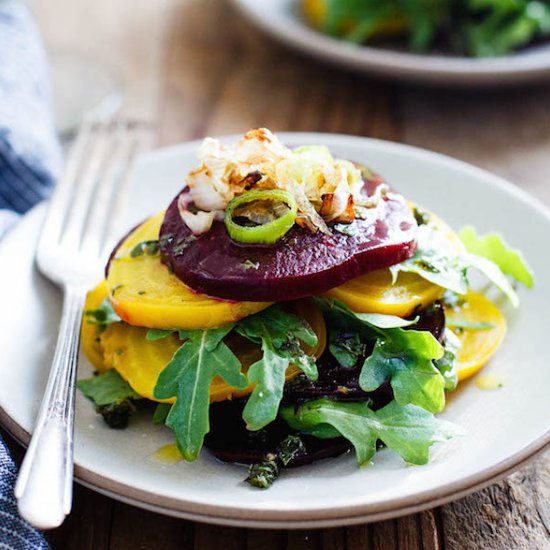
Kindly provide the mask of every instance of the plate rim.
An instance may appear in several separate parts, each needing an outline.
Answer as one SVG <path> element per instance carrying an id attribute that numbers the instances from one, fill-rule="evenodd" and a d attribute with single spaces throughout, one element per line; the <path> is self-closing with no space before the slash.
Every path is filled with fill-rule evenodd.
<path id="1" fill-rule="evenodd" d="M 160 495 L 132 487 L 97 474 L 92 470 L 75 464 L 75 480 L 82 484 L 118 500 L 161 513 L 192 520 L 218 524 L 245 527 L 281 528 L 328 527 L 361 523 L 386 519 L 420 511 L 460 498 L 498 481 L 535 457 L 550 445 L 550 428 L 538 438 L 503 460 L 465 478 L 405 497 L 397 498 L 374 504 L 358 504 L 318 510 L 255 510 L 255 518 L 250 518 L 250 510 L 227 506 L 207 504 Z M 353 142 L 396 152 L 407 152 L 468 172 L 474 176 L 483 177 L 488 184 L 503 188 L 507 193 L 536 210 L 550 222 L 550 210 L 536 198 L 501 177 L 471 164 L 437 152 L 400 143 L 351 135 L 314 132 L 280 132 L 281 139 L 301 140 L 314 139 L 328 141 L 334 145 Z M 13 437 L 26 446 L 30 438 L 29 433 L 12 418 L 4 407 L 0 406 L 0 422 Z M 152 151 L 144 155 L 144 159 L 173 155 L 177 149 L 195 147 L 201 140 L 193 140 Z M 19 223 L 28 224 L 37 223 L 47 205 L 42 202 L 25 215 Z M 0 243 L 0 257 L 5 246 L 14 237 L 9 234 Z M 236 136 L 232 135 L 220 139 L 231 139 Z"/>
<path id="2" fill-rule="evenodd" d="M 352 44 L 323 34 L 298 21 L 288 30 L 264 17 L 249 7 L 247 0 L 229 0 L 233 7 L 249 21 L 268 35 L 282 43 L 323 60 L 339 65 L 344 65 L 363 72 L 369 72 L 398 80 L 404 80 L 434 84 L 441 83 L 464 85 L 478 85 L 517 84 L 550 77 L 550 50 L 490 58 L 475 59 L 455 56 L 425 55 Z"/>

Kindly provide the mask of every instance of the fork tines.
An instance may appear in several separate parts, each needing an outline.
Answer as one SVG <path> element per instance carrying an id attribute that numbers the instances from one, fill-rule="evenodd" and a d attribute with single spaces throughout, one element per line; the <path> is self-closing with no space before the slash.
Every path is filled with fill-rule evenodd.
<path id="1" fill-rule="evenodd" d="M 151 137 L 150 125 L 113 118 L 100 120 L 86 120 L 83 125 L 69 155 L 63 176 L 58 183 L 53 194 L 38 248 L 38 260 L 42 267 L 44 256 L 48 256 L 56 249 L 62 248 L 65 253 L 73 252 L 100 259 L 107 253 L 107 247 L 112 243 L 110 232 L 118 225 L 112 222 L 120 216 L 128 181 L 128 177 L 133 158 Z"/>

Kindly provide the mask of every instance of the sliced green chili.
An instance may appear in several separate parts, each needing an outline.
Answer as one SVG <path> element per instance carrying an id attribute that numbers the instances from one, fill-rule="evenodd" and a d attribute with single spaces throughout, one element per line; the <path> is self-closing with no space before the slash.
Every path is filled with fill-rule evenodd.
<path id="1" fill-rule="evenodd" d="M 283 190 L 257 190 L 247 192 L 233 199 L 228 205 L 225 212 L 225 224 L 230 237 L 234 240 L 242 243 L 255 244 L 273 244 L 282 238 L 294 224 L 297 213 L 297 204 L 292 194 Z M 236 222 L 239 217 L 234 214 L 248 204 L 257 201 L 266 201 L 285 204 L 287 208 L 284 213 L 265 223 L 258 223 L 252 220 L 246 226 Z"/>

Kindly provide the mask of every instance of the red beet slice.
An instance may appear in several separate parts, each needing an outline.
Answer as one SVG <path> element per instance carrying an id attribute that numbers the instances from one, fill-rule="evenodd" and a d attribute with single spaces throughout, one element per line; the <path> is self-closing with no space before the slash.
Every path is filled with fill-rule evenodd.
<path id="1" fill-rule="evenodd" d="M 345 235 L 331 227 L 331 234 L 313 233 L 296 225 L 277 243 L 271 246 L 238 244 L 230 238 L 223 222 L 214 222 L 210 231 L 195 239 L 179 215 L 176 197 L 168 208 L 160 233 L 162 259 L 180 280 L 198 292 L 225 299 L 244 301 L 282 301 L 317 295 L 367 272 L 399 263 L 414 254 L 417 225 L 408 206 L 396 195 L 390 193 L 374 208 L 370 209 L 367 220 L 355 220 L 349 227 L 354 231 L 354 235 Z M 372 182 L 365 181 L 365 191 L 372 191 Z"/>

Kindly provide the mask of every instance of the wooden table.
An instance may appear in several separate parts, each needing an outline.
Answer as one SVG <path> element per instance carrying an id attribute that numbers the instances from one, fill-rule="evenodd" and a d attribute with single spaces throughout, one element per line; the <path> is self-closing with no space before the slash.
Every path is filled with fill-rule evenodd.
<path id="1" fill-rule="evenodd" d="M 51 0 L 33 5 L 49 49 L 72 49 L 104 61 L 123 77 L 126 89 L 125 110 L 127 114 L 150 120 L 157 125 L 159 146 L 214 134 L 241 133 L 251 127 L 266 126 L 275 131 L 294 130 L 345 133 L 401 141 L 450 154 L 503 175 L 550 205 L 550 87 L 492 92 L 431 90 L 397 85 L 338 70 L 300 56 L 266 39 L 221 1 L 213 0 Z M 77 486 L 73 512 L 62 527 L 49 534 L 54 548 L 103 549 L 292 549 L 473 549 L 550 548 L 550 456 L 549 452 L 501 483 L 450 505 L 396 520 L 341 529 L 269 532 L 219 527 L 173 519 L 125 505 Z"/>

